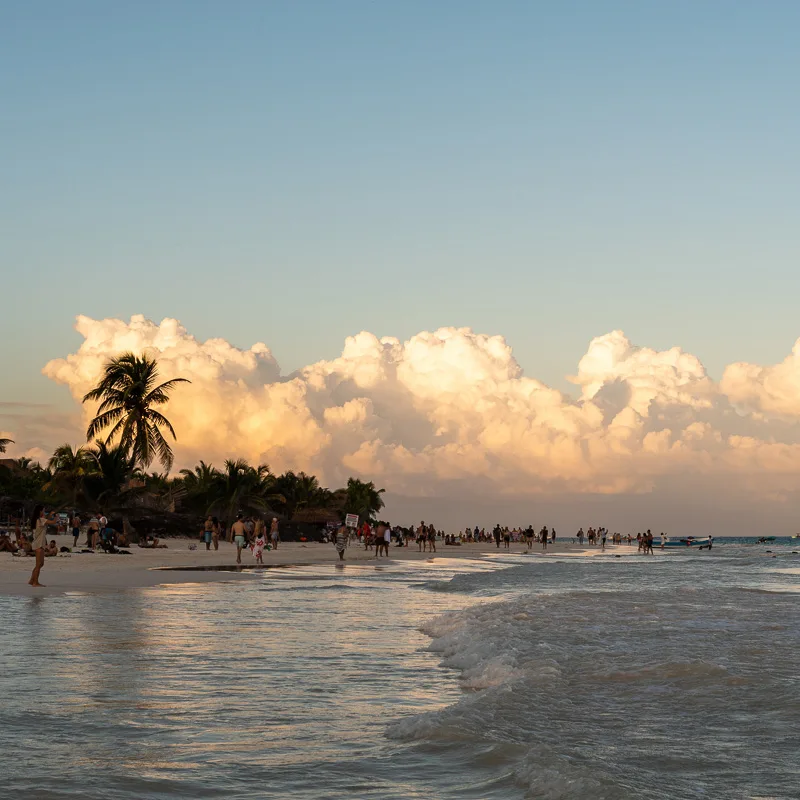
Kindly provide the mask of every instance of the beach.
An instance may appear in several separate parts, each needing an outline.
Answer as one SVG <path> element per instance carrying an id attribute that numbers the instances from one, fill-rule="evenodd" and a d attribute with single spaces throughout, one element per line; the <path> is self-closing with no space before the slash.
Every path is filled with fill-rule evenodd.
<path id="1" fill-rule="evenodd" d="M 44 596 L 76 591 L 108 592 L 172 584 L 213 582 L 252 579 L 254 573 L 261 569 L 255 562 L 249 549 L 242 551 L 242 569 L 237 573 L 236 546 L 227 542 L 219 542 L 219 551 L 205 551 L 205 544 L 184 538 L 165 538 L 166 549 L 141 548 L 135 545 L 127 548 L 131 555 L 110 554 L 100 551 L 89 553 L 74 552 L 46 558 L 41 578 L 44 587 L 35 588 L 27 585 L 34 559 L 30 557 L 16 557 L 8 553 L 0 553 L 0 594 L 15 594 L 29 596 Z M 347 548 L 345 563 L 370 564 L 400 561 L 429 561 L 433 559 L 477 559 L 504 553 L 523 554 L 526 549 L 524 544 L 514 543 L 511 550 L 497 549 L 494 543 L 472 543 L 452 547 L 437 542 L 437 552 L 419 552 L 415 542 L 406 547 L 390 546 L 390 556 L 376 559 L 374 549 L 367 550 L 355 541 Z M 310 565 L 339 564 L 333 544 L 317 543 L 287 542 L 280 544 L 277 550 L 265 551 L 263 569 Z M 567 542 L 558 542 L 543 552 L 537 543 L 527 557 L 546 558 L 561 555 L 573 557 L 599 555 L 600 547 L 583 547 Z M 59 548 L 72 546 L 72 536 L 60 535 L 54 538 Z M 616 550 L 627 553 L 637 548 L 623 545 Z M 610 554 L 615 549 L 612 545 L 604 551 Z"/>

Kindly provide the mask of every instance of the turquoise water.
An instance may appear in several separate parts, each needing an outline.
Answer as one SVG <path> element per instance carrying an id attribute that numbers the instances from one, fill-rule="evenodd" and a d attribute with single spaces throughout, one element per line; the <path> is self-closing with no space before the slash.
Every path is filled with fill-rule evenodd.
<path id="1" fill-rule="evenodd" d="M 648 557 L 628 554 L 581 559 L 498 556 L 481 562 L 441 559 L 432 563 L 306 568 L 265 573 L 245 582 L 185 585 L 100 595 L 30 598 L 0 597 L 2 694 L 0 731 L 3 748 L 5 797 L 53 798 L 389 798 L 798 798 L 798 771 L 800 559 L 788 541 L 769 548 L 741 543 L 716 547 L 712 553 Z"/>

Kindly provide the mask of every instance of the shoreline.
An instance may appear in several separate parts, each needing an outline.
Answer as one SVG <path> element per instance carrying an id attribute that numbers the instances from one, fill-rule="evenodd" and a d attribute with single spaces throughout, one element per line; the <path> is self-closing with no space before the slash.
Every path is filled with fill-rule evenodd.
<path id="1" fill-rule="evenodd" d="M 360 545 L 351 543 L 346 552 L 344 562 L 340 562 L 332 544 L 291 542 L 281 543 L 277 550 L 264 552 L 264 565 L 256 565 L 249 550 L 243 550 L 241 566 L 236 564 L 236 547 L 226 542 L 220 542 L 218 551 L 206 551 L 203 544 L 185 538 L 163 539 L 168 546 L 164 549 L 129 548 L 131 555 L 75 552 L 46 558 L 41 577 L 43 586 L 36 588 L 26 585 L 35 561 L 30 557 L 16 557 L 9 553 L 0 553 L 0 595 L 35 597 L 82 593 L 102 593 L 151 588 L 164 585 L 249 580 L 264 570 L 305 566 L 357 565 L 363 567 L 410 561 L 427 561 L 437 559 L 483 559 L 500 555 L 546 558 L 552 555 L 575 557 L 593 557 L 604 553 L 599 547 L 582 546 L 566 542 L 549 545 L 546 553 L 537 548 L 527 553 L 524 545 L 517 543 L 509 550 L 499 549 L 492 543 L 478 543 L 449 546 L 439 543 L 436 552 L 419 552 L 414 544 L 408 547 L 391 547 L 389 558 L 376 559 L 373 550 L 366 550 Z M 607 546 L 605 553 L 617 555 L 636 552 L 635 546 Z M 72 536 L 61 535 L 54 537 L 58 547 L 72 545 Z M 188 550 L 190 544 L 196 544 L 198 549 Z"/>

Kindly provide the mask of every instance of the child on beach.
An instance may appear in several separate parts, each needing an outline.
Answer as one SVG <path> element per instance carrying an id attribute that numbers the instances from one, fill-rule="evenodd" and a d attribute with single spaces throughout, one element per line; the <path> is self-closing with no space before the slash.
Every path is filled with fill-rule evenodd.
<path id="1" fill-rule="evenodd" d="M 263 552 L 266 546 L 265 526 L 262 526 L 257 535 L 252 547 L 252 552 L 257 564 L 263 564 Z"/>

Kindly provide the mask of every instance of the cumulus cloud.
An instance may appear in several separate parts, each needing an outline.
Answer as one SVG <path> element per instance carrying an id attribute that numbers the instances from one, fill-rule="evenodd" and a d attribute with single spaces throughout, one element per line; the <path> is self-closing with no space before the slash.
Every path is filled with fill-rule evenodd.
<path id="1" fill-rule="evenodd" d="M 620 330 L 593 339 L 573 378 L 580 395 L 574 399 L 524 374 L 505 339 L 451 327 L 417 334 L 404 342 L 363 332 L 347 339 L 338 359 L 317 362 L 285 377 L 265 343 L 243 351 L 218 338 L 200 343 L 176 319 L 166 319 L 158 324 L 136 315 L 129 320 L 78 318 L 76 327 L 85 339 L 77 352 L 47 364 L 43 374 L 67 386 L 78 401 L 96 383 L 107 359 L 126 350 L 156 354 L 163 378 L 186 377 L 193 382 L 177 388 L 168 413 L 178 433 L 176 467 L 239 455 L 274 468 L 317 472 L 328 485 L 339 485 L 351 474 L 369 476 L 396 493 L 423 496 L 458 490 L 512 495 L 645 493 L 664 480 L 702 475 L 774 492 L 794 485 L 800 471 L 800 446 L 796 428 L 783 426 L 780 438 L 763 412 L 798 413 L 798 353 L 772 369 L 732 364 L 720 384 L 710 379 L 698 358 L 677 348 L 660 351 L 634 346 Z"/>
<path id="2" fill-rule="evenodd" d="M 721 389 L 729 397 L 732 402 L 748 410 L 800 418 L 800 338 L 795 343 L 791 354 L 780 364 L 767 367 L 745 363 L 733 363 L 725 369 L 721 383 Z"/>

